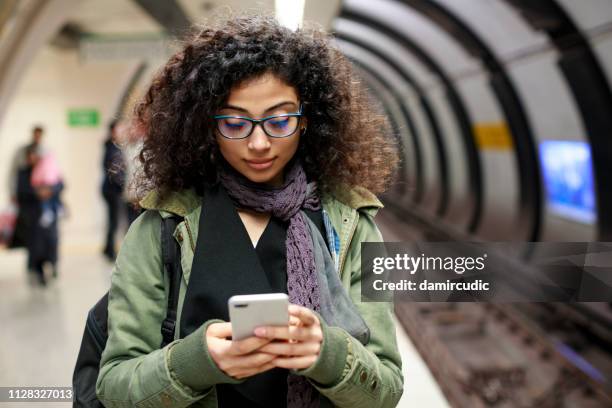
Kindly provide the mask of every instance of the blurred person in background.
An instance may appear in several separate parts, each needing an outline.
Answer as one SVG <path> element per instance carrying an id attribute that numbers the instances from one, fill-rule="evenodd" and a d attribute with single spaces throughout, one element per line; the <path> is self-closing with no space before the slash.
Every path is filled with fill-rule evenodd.
<path id="1" fill-rule="evenodd" d="M 15 153 L 11 162 L 8 181 L 9 193 L 11 204 L 17 205 L 18 201 L 17 197 L 18 175 L 20 171 L 28 167 L 27 150 L 31 147 L 37 147 L 40 152 L 43 152 L 42 141 L 44 134 L 44 130 L 42 126 L 37 125 L 32 130 L 31 141 L 27 144 L 19 148 Z M 9 248 L 17 248 L 26 247 L 27 235 L 28 229 L 27 224 L 27 220 L 24 220 L 24 216 L 18 207 L 17 219 L 15 227 L 14 233 L 9 244 Z"/>
<path id="2" fill-rule="evenodd" d="M 60 194 L 64 187 L 59 167 L 51 153 L 42 153 L 38 145 L 29 145 L 26 150 L 26 166 L 19 170 L 17 177 L 16 197 L 26 232 L 26 238 L 25 245 L 28 251 L 28 270 L 36 275 L 40 284 L 45 286 L 47 282 L 45 276 L 45 268 L 50 267 L 54 278 L 58 276 L 58 245 L 59 241 L 58 222 L 58 217 L 61 211 Z"/>
<path id="3" fill-rule="evenodd" d="M 11 166 L 9 172 L 9 196 L 13 202 L 16 202 L 17 194 L 16 192 L 17 188 L 17 173 L 28 165 L 27 160 L 27 151 L 30 146 L 41 147 L 44 133 L 44 130 L 42 126 L 37 125 L 32 130 L 31 142 L 19 148 L 15 153 L 11 162 Z M 40 151 L 42 152 L 42 147 Z"/>
<path id="4" fill-rule="evenodd" d="M 120 147 L 120 130 L 119 121 L 113 120 L 109 125 L 109 134 L 104 144 L 103 167 L 104 177 L 102 187 L 102 194 L 107 206 L 107 229 L 105 247 L 103 253 L 109 261 L 114 261 L 116 255 L 115 248 L 115 237 L 122 213 L 126 213 L 127 206 L 124 199 L 124 190 L 126 182 L 126 165 L 122 151 Z"/>

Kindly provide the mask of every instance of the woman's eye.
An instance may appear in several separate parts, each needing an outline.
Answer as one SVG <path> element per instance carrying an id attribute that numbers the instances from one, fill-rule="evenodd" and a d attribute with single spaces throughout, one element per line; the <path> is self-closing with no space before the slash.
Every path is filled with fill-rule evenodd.
<path id="1" fill-rule="evenodd" d="M 270 120 L 270 125 L 274 127 L 281 128 L 285 127 L 288 125 L 289 119 L 287 118 L 282 118 L 278 119 Z"/>
<path id="2" fill-rule="evenodd" d="M 226 119 L 224 125 L 225 126 L 231 129 L 240 129 L 246 126 L 246 121 L 238 119 Z"/>

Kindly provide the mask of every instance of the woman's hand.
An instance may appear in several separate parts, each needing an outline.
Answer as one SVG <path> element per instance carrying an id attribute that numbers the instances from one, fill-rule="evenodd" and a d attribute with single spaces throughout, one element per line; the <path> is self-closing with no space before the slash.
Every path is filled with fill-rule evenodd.
<path id="1" fill-rule="evenodd" d="M 304 369 L 310 367 L 317 359 L 320 353 L 323 336 L 320 323 L 316 314 L 306 307 L 291 304 L 289 307 L 290 323 L 288 326 L 270 326 L 260 327 L 255 330 L 255 335 L 261 339 L 274 340 L 260 348 L 261 352 L 269 353 L 276 356 L 271 362 L 275 367 L 290 369 Z"/>
<path id="2" fill-rule="evenodd" d="M 228 340 L 232 335 L 230 323 L 213 323 L 208 326 L 205 335 L 205 340 L 207 343 L 209 352 L 213 360 L 220 369 L 229 376 L 239 379 L 251 376 L 268 370 L 276 366 L 271 361 L 277 356 L 260 351 L 260 348 L 270 342 L 271 340 L 263 338 L 251 337 L 237 341 Z"/>

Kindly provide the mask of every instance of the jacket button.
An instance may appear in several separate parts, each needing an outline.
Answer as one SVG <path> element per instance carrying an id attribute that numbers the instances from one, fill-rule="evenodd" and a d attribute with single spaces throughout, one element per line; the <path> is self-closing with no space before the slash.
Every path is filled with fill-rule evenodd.
<path id="1" fill-rule="evenodd" d="M 374 391 L 376 390 L 377 386 L 377 382 L 378 381 L 374 380 L 371 385 L 371 390 Z"/>
<path id="2" fill-rule="evenodd" d="M 360 382 L 364 384 L 367 379 L 367 373 L 364 371 L 362 371 L 360 375 Z"/>
<path id="3" fill-rule="evenodd" d="M 177 236 L 177 238 L 179 242 L 183 242 L 183 237 L 182 233 L 179 232 Z"/>
<path id="4" fill-rule="evenodd" d="M 350 221 L 349 220 L 348 218 L 344 218 L 343 221 L 344 224 L 346 224 Z"/>

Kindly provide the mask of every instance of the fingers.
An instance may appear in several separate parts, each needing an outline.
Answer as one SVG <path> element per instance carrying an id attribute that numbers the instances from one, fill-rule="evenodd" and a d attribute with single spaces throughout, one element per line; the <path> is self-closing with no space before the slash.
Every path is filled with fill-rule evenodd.
<path id="1" fill-rule="evenodd" d="M 293 304 L 289 305 L 289 312 L 290 316 L 296 317 L 305 325 L 310 325 L 319 324 L 318 318 L 313 312 L 313 311 L 305 307 Z"/>
<path id="2" fill-rule="evenodd" d="M 314 355 L 309 356 L 291 357 L 278 357 L 273 360 L 273 363 L 275 367 L 290 369 L 304 369 L 310 367 L 316 361 L 318 356 Z"/>
<path id="3" fill-rule="evenodd" d="M 212 337 L 227 341 L 227 350 L 228 354 L 236 356 L 241 355 L 248 354 L 271 341 L 269 339 L 252 336 L 242 340 L 230 341 L 225 339 L 232 337 L 231 323 L 213 323 L 208 326 L 206 335 Z"/>
<path id="4" fill-rule="evenodd" d="M 272 326 L 260 327 L 255 330 L 255 336 L 240 340 L 231 341 L 232 332 L 230 323 L 213 323 L 208 328 L 206 334 L 211 356 L 219 368 L 228 375 L 238 379 L 248 377 L 277 367 L 291 369 L 303 369 L 309 367 L 315 362 L 319 355 L 323 338 L 320 322 L 316 314 L 309 309 L 298 305 L 290 305 L 288 310 L 290 315 L 289 326 Z M 275 342 L 272 340 L 284 340 Z"/>
<path id="5" fill-rule="evenodd" d="M 273 339 L 305 341 L 312 340 L 321 342 L 322 338 L 322 334 L 318 318 L 314 312 L 307 308 L 299 305 L 289 304 L 290 324 L 287 326 L 268 326 L 256 328 L 255 335 L 258 337 Z"/>
<path id="6" fill-rule="evenodd" d="M 229 353 L 232 355 L 238 356 L 248 354 L 258 349 L 272 340 L 267 338 L 253 337 L 248 337 L 248 338 L 241 340 L 232 341 L 230 346 Z"/>
<path id="7" fill-rule="evenodd" d="M 259 350 L 262 352 L 284 356 L 297 356 L 318 355 L 321 347 L 321 343 L 317 342 L 288 343 L 286 342 L 272 342 L 264 346 Z"/>
<path id="8" fill-rule="evenodd" d="M 275 368 L 275 365 L 271 362 L 263 365 L 257 368 L 248 370 L 242 371 L 238 373 L 234 376 L 235 378 L 240 379 L 248 377 L 264 372 L 273 368 Z"/>
<path id="9" fill-rule="evenodd" d="M 241 340 L 232 341 L 227 339 L 232 336 L 231 323 L 214 323 L 209 325 L 206 331 L 205 337 L 210 355 L 212 359 L 221 371 L 234 378 L 245 378 L 268 370 L 275 367 L 272 361 L 276 355 L 258 351 L 261 347 L 269 343 L 272 340 L 265 338 L 251 337 Z"/>
<path id="10" fill-rule="evenodd" d="M 232 375 L 237 371 L 244 371 L 254 369 L 271 362 L 276 356 L 266 353 L 258 352 L 243 356 L 226 358 L 218 367 Z"/>
<path id="11" fill-rule="evenodd" d="M 274 355 L 260 352 L 254 353 L 245 356 L 231 357 L 227 357 L 221 360 L 217 365 L 221 370 L 230 376 L 237 378 L 241 378 L 252 375 L 256 373 L 262 372 L 275 366 L 272 361 L 275 357 Z"/>
<path id="12" fill-rule="evenodd" d="M 315 341 L 322 342 L 322 334 L 320 326 L 316 326 L 309 326 L 305 327 L 293 326 L 268 326 L 256 328 L 255 333 L 257 337 L 271 339 L 306 341 Z"/>

